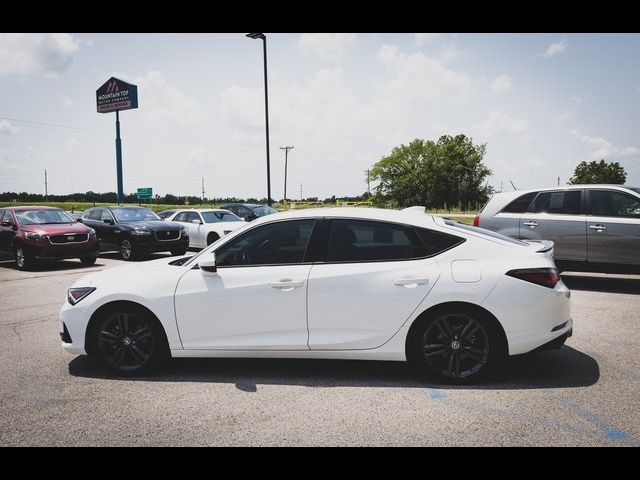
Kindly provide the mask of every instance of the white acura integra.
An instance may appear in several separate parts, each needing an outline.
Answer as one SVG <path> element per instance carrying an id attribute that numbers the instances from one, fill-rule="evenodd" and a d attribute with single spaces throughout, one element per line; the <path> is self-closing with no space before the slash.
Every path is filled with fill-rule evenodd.
<path id="1" fill-rule="evenodd" d="M 117 373 L 133 374 L 151 371 L 169 357 L 281 357 L 411 361 L 423 372 L 444 381 L 463 382 L 479 377 L 502 357 L 528 352 L 539 347 L 560 347 L 571 334 L 570 293 L 557 274 L 553 260 L 553 245 L 548 242 L 522 242 L 496 233 L 424 214 L 420 206 L 402 211 L 348 208 L 307 210 L 270 215 L 243 226 L 193 257 L 159 260 L 109 269 L 83 277 L 72 287 L 59 316 L 63 349 L 74 354 L 87 354 Z"/>

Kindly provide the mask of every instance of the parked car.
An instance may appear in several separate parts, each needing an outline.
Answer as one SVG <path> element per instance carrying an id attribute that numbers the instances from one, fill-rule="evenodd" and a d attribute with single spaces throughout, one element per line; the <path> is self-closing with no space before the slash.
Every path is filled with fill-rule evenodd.
<path id="1" fill-rule="evenodd" d="M 95 231 L 87 226 L 79 224 L 63 210 L 58 208 L 38 206 L 0 208 L 0 253 L 12 255 L 19 270 L 27 269 L 35 262 L 41 260 L 57 260 L 73 258 L 79 258 L 83 265 L 91 265 L 95 263 L 98 252 L 98 243 Z"/>
<path id="2" fill-rule="evenodd" d="M 188 210 L 178 210 L 166 219 L 182 224 L 187 229 L 189 236 L 190 242 L 189 246 L 193 248 L 203 248 L 211 244 L 224 236 L 245 225 L 243 220 L 228 210 L 216 209 L 192 209 Z"/>
<path id="3" fill-rule="evenodd" d="M 499 193 L 493 196 L 474 221 L 475 225 L 524 240 L 544 239 L 553 241 L 555 245 L 555 260 L 558 267 L 564 270 L 593 271 L 613 273 L 629 273 L 640 272 L 640 188 L 616 185 L 575 185 L 560 187 Z"/>
<path id="4" fill-rule="evenodd" d="M 77 219 L 82 217 L 83 213 L 84 212 L 68 211 L 64 211 L 75 220 L 77 221 Z"/>
<path id="5" fill-rule="evenodd" d="M 422 372 L 444 381 L 463 382 L 478 378 L 503 357 L 527 352 L 540 347 L 560 347 L 571 334 L 570 293 L 554 269 L 552 242 L 524 242 L 492 232 L 417 212 L 361 208 L 331 208 L 288 212 L 266 216 L 226 236 L 194 256 L 171 261 L 166 259 L 106 270 L 82 278 L 69 289 L 68 298 L 59 315 L 63 349 L 74 354 L 87 354 L 115 372 L 134 374 L 152 370 L 169 357 L 281 357 L 411 361 Z"/>
<path id="6" fill-rule="evenodd" d="M 178 210 L 176 209 L 172 209 L 168 210 L 164 210 L 156 214 L 163 220 L 165 220 L 169 217 L 175 214 Z"/>
<path id="7" fill-rule="evenodd" d="M 189 243 L 188 230 L 179 224 L 172 222 L 165 222 L 151 210 L 145 207 L 116 206 L 92 208 L 86 211 L 80 221 L 96 230 L 102 251 L 118 250 L 123 260 L 133 260 L 149 253 L 170 251 L 172 255 L 185 255 Z"/>
<path id="8" fill-rule="evenodd" d="M 248 222 L 267 215 L 278 213 L 278 211 L 267 205 L 259 204 L 230 203 L 221 206 L 221 208 L 230 211 L 242 219 Z"/>

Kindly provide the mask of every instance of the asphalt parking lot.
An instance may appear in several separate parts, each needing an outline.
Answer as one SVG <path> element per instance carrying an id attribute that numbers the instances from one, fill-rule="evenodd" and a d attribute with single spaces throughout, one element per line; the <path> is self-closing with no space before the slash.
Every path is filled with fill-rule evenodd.
<path id="1" fill-rule="evenodd" d="M 56 318 L 69 286 L 85 273 L 121 264 L 114 255 L 102 255 L 94 267 L 82 268 L 77 260 L 42 266 L 31 272 L 16 272 L 11 261 L 0 262 L 0 404 L 0 446 L 13 445 L 375 445 L 460 446 L 540 445 L 639 446 L 640 438 L 640 276 L 568 274 L 562 276 L 572 291 L 574 335 L 562 349 L 511 358 L 486 384 L 463 387 L 442 386 L 418 379 L 404 363 L 340 361 L 181 359 L 172 361 L 168 370 L 159 376 L 132 379 L 107 377 L 85 357 L 76 357 L 60 350 Z"/>

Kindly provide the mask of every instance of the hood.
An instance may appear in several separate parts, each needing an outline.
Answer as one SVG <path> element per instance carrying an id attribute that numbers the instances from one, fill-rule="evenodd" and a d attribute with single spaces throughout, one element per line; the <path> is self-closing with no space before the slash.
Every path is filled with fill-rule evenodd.
<path id="1" fill-rule="evenodd" d="M 141 221 L 123 222 L 118 225 L 125 227 L 130 227 L 131 229 L 138 228 L 145 228 L 151 231 L 155 232 L 171 230 L 179 230 L 182 228 L 180 224 L 175 222 L 159 220 L 152 220 L 150 221 Z"/>
<path id="2" fill-rule="evenodd" d="M 81 278 L 75 282 L 74 287 L 85 286 L 95 286 L 99 285 L 102 279 L 107 280 L 115 274 L 117 278 L 122 278 L 123 273 L 129 281 L 136 275 L 147 275 L 151 272 L 162 270 L 169 268 L 175 269 L 177 274 L 184 273 L 179 266 L 169 266 L 168 264 L 178 258 L 173 256 L 139 263 L 135 262 L 105 269 L 97 272 L 91 273 Z"/>
<path id="3" fill-rule="evenodd" d="M 246 225 L 247 225 L 247 223 L 243 221 L 239 221 L 234 222 L 218 222 L 209 224 L 205 224 L 211 227 L 209 228 L 214 228 L 224 230 L 229 230 L 233 231 L 238 229 Z"/>
<path id="4" fill-rule="evenodd" d="M 78 234 L 84 234 L 89 232 L 89 227 L 81 223 L 70 223 L 66 224 L 23 225 L 20 225 L 20 230 L 27 232 L 33 232 L 46 235 L 56 235 L 69 233 Z"/>

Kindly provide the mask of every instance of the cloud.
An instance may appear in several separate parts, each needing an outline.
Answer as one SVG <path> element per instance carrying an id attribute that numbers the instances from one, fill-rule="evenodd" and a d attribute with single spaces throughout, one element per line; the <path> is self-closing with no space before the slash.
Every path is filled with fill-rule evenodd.
<path id="1" fill-rule="evenodd" d="M 558 42 L 553 43 L 548 47 L 546 51 L 537 55 L 546 58 L 550 58 L 557 55 L 561 54 L 565 52 L 567 48 L 567 43 L 566 39 L 563 39 Z"/>
<path id="2" fill-rule="evenodd" d="M 349 46 L 354 43 L 356 37 L 356 33 L 303 33 L 298 40 L 298 46 L 305 54 L 319 57 L 320 59 L 332 61 L 339 61 L 343 59 Z"/>
<path id="3" fill-rule="evenodd" d="M 139 85 L 139 100 L 145 119 L 151 122 L 161 124 L 176 124 L 182 126 L 190 125 L 196 122 L 200 114 L 197 102 L 181 90 L 169 84 L 162 73 L 158 71 L 149 71 L 143 75 L 136 77 L 132 83 Z"/>
<path id="4" fill-rule="evenodd" d="M 390 92 L 406 101 L 429 100 L 455 96 L 469 89 L 471 85 L 471 78 L 465 74 L 446 67 L 438 60 L 428 56 L 421 52 L 410 54 L 401 53 L 397 46 L 385 44 L 378 50 L 377 59 L 393 76 L 388 86 Z"/>
<path id="5" fill-rule="evenodd" d="M 1 119 L 0 120 L 0 134 L 14 134 L 18 133 L 20 129 L 7 120 Z"/>
<path id="6" fill-rule="evenodd" d="M 49 78 L 56 78 L 67 69 L 80 45 L 80 41 L 68 33 L 0 33 L 0 77 L 19 77 L 24 78 L 34 76 L 43 76 Z"/>
<path id="7" fill-rule="evenodd" d="M 589 147 L 586 156 L 587 160 L 598 160 L 602 159 L 609 160 L 620 159 L 628 157 L 635 157 L 640 156 L 640 148 L 633 146 L 621 147 L 623 148 L 617 147 L 610 141 L 602 137 L 594 137 L 586 135 L 582 135 L 576 130 L 572 130 L 571 133 L 579 137 L 582 142 Z"/>
<path id="8" fill-rule="evenodd" d="M 420 47 L 435 40 L 440 37 L 441 33 L 414 33 L 414 45 Z"/>
<path id="9" fill-rule="evenodd" d="M 577 112 L 578 107 L 582 104 L 583 100 L 579 97 L 573 96 L 570 99 L 570 107 L 566 110 L 556 116 L 555 121 L 556 124 L 561 124 L 573 118 Z"/>
<path id="10" fill-rule="evenodd" d="M 494 79 L 492 83 L 491 88 L 494 93 L 503 93 L 511 90 L 513 83 L 512 78 L 506 74 L 502 74 Z"/>
<path id="11" fill-rule="evenodd" d="M 61 101 L 63 105 L 67 108 L 73 108 L 75 105 L 75 103 L 71 97 L 65 94 L 61 93 L 56 96 L 61 100 Z"/>
<path id="12" fill-rule="evenodd" d="M 495 110 L 490 112 L 485 120 L 474 128 L 481 134 L 486 136 L 499 135 L 518 135 L 526 133 L 529 127 L 528 123 L 526 119 L 515 119 L 500 111 Z"/>

